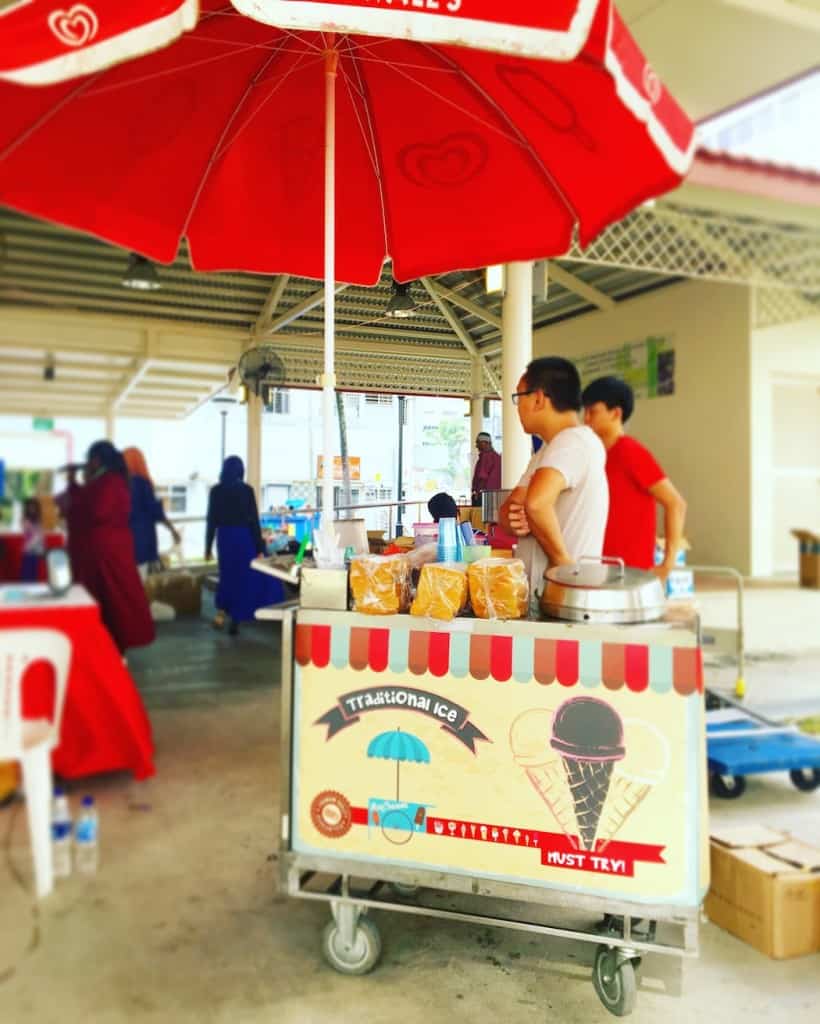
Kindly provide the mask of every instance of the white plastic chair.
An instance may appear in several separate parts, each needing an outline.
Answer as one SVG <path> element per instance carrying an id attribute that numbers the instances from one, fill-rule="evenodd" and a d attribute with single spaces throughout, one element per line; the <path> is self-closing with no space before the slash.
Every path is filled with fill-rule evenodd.
<path id="1" fill-rule="evenodd" d="M 57 746 L 71 654 L 71 643 L 65 635 L 53 629 L 0 629 L 0 759 L 21 761 L 33 859 L 37 898 L 42 898 L 50 893 L 53 887 L 53 871 L 50 826 L 52 799 L 51 751 Z M 48 661 L 54 666 L 55 686 L 53 719 L 23 720 L 21 702 L 23 677 L 26 669 L 33 661 Z"/>

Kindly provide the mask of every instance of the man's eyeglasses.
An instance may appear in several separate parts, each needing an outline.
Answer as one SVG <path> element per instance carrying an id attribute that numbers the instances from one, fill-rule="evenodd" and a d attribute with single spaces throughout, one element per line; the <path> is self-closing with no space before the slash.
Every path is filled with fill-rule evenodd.
<path id="1" fill-rule="evenodd" d="M 531 388 L 523 391 L 512 393 L 511 398 L 513 405 L 518 405 L 519 399 L 520 397 L 532 394 L 541 389 L 538 388 Z"/>

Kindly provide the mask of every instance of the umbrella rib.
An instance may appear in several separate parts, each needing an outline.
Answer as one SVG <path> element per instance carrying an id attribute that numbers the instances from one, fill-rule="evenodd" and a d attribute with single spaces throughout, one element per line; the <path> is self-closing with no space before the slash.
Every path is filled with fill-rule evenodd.
<path id="1" fill-rule="evenodd" d="M 7 147 L 0 152 L 0 161 L 5 159 L 54 117 L 62 109 L 79 96 L 97 80 L 103 72 L 99 72 L 86 80 L 83 80 L 77 87 L 69 92 L 57 103 L 45 112 L 19 135 L 9 143 Z"/>
<path id="2" fill-rule="evenodd" d="M 426 44 L 421 44 L 439 60 L 449 64 L 457 75 L 483 99 L 509 127 L 521 146 L 528 151 L 532 160 L 549 183 L 572 216 L 575 223 L 579 223 L 579 215 L 559 184 L 527 138 L 523 134 L 516 126 L 508 115 L 492 96 L 461 67 L 455 64 L 441 52 Z"/>
<path id="3" fill-rule="evenodd" d="M 363 115 L 366 119 L 369 132 L 372 149 L 368 146 L 368 141 L 364 126 L 359 121 L 366 147 L 371 154 L 374 164 L 374 172 L 376 180 L 380 204 L 385 256 L 389 254 L 389 220 L 377 134 L 370 110 L 369 93 L 362 71 L 358 64 L 358 58 L 351 54 L 350 58 L 351 64 L 357 78 L 362 98 Z"/>
<path id="4" fill-rule="evenodd" d="M 214 152 L 214 161 L 222 157 L 235 143 L 241 134 L 246 130 L 268 102 L 280 89 L 290 77 L 298 71 L 322 62 L 323 57 L 312 59 L 310 63 L 304 63 L 309 54 L 303 52 L 299 54 L 300 60 L 284 75 L 279 78 L 259 105 L 228 141 Z M 253 88 L 262 83 L 257 75 L 249 88 Z M 235 115 L 245 98 L 244 96 L 236 108 Z M 229 128 L 233 117 L 227 126 Z M 294 52 L 292 51 L 279 51 L 283 52 Z"/>
<path id="5" fill-rule="evenodd" d="M 220 150 L 223 142 L 242 106 L 252 92 L 259 77 L 270 65 L 276 58 L 277 54 L 275 53 L 269 56 L 248 84 L 235 106 L 227 121 L 217 142 L 212 151 L 192 200 L 180 233 L 181 237 L 186 235 L 192 218 L 209 175 L 217 159 L 221 155 Z"/>

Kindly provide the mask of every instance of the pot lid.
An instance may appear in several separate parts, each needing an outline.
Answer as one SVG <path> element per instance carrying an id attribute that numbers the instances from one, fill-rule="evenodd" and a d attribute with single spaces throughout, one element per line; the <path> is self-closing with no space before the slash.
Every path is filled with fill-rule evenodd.
<path id="1" fill-rule="evenodd" d="M 548 581 L 568 588 L 618 590 L 637 590 L 659 581 L 653 573 L 626 567 L 622 560 L 609 558 L 597 559 L 584 557 L 577 564 L 558 566 L 548 569 L 544 575 Z"/>

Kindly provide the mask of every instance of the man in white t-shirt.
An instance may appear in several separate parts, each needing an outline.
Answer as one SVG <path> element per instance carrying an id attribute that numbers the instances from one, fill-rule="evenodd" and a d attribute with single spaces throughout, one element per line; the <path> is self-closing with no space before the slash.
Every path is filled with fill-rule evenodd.
<path id="1" fill-rule="evenodd" d="M 596 433 L 580 423 L 581 391 L 579 374 L 574 364 L 560 357 L 545 357 L 531 361 L 519 382 L 512 401 L 517 404 L 520 422 L 526 433 L 539 435 L 545 443 L 532 457 L 526 470 L 500 512 L 501 526 L 520 538 L 516 550 L 527 566 L 532 595 L 543 590 L 543 573 L 548 566 L 574 564 L 584 555 L 601 556 L 609 504 L 609 492 L 605 473 L 606 451 Z"/>

